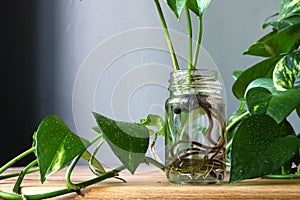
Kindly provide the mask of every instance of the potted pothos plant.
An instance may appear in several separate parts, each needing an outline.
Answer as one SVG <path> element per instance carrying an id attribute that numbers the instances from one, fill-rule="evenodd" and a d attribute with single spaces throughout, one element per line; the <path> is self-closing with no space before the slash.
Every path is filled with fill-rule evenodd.
<path id="1" fill-rule="evenodd" d="M 295 111 L 300 118 L 300 0 L 282 0 L 279 12 L 266 19 L 263 28 L 271 27 L 271 31 L 251 45 L 244 53 L 245 55 L 258 56 L 265 59 L 242 71 L 234 71 L 233 75 L 235 79 L 232 90 L 236 98 L 240 100 L 240 106 L 233 115 L 229 118 L 227 128 L 227 136 L 228 144 L 226 150 L 228 156 L 228 160 L 231 161 L 230 183 L 234 183 L 246 179 L 259 177 L 280 178 L 300 178 L 300 158 L 299 154 L 300 142 L 300 134 L 295 132 L 294 126 L 289 121 L 289 116 Z"/>

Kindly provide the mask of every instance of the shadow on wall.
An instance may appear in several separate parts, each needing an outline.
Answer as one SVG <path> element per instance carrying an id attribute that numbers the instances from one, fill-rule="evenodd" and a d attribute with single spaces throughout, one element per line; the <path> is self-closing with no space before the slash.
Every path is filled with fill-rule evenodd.
<path id="1" fill-rule="evenodd" d="M 41 120 L 45 114 L 50 114 L 53 107 L 51 99 L 51 83 L 52 85 L 51 75 L 52 71 L 50 67 L 53 55 L 51 37 L 40 43 L 39 28 L 38 24 L 40 19 L 38 15 L 39 4 L 39 0 L 24 1 L 14 0 L 10 0 L 1 2 L 1 69 L 2 69 L 0 82 L 1 90 L 1 125 L 0 166 L 25 150 L 31 147 L 32 143 L 32 135 Z M 44 56 L 40 54 L 41 48 L 47 48 L 47 59 L 42 61 L 38 60 Z M 34 158 L 29 157 L 15 164 L 19 165 L 24 165 Z M 38 103 L 41 98 L 44 98 L 44 110 L 40 110 Z M 43 85 L 38 84 L 41 77 L 47 84 Z M 51 31 L 51 23 L 46 25 Z M 47 5 L 49 10 L 52 10 L 51 5 Z"/>

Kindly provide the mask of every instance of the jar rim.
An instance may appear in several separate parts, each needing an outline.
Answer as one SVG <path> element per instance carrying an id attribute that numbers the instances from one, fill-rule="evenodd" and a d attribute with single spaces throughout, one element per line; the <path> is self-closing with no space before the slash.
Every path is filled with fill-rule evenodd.
<path id="1" fill-rule="evenodd" d="M 194 69 L 192 70 L 188 69 L 185 69 L 181 70 L 177 70 L 170 73 L 169 86 L 168 88 L 171 93 L 181 94 L 185 93 L 196 92 L 200 91 L 209 93 L 213 92 L 214 93 L 221 93 L 222 87 L 222 83 L 220 74 L 218 70 L 204 69 Z"/>

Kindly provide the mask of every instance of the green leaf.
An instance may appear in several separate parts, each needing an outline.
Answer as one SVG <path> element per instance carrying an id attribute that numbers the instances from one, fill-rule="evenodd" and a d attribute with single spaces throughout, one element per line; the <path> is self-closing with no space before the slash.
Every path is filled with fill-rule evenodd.
<path id="1" fill-rule="evenodd" d="M 226 136 L 226 140 L 229 141 L 233 138 L 237 130 L 241 123 L 242 122 L 238 122 L 248 117 L 249 116 L 246 116 L 242 118 L 241 119 L 242 114 L 243 116 L 247 111 L 243 109 L 239 109 L 233 113 L 228 120 L 227 127 L 233 123 L 236 125 L 232 126 L 228 131 L 228 127 L 227 129 Z"/>
<path id="2" fill-rule="evenodd" d="M 271 100 L 272 96 L 271 92 L 268 90 L 267 89 L 258 87 L 259 88 L 253 88 L 248 91 L 246 95 L 246 99 L 249 110 L 252 115 L 257 114 L 267 114 L 267 112 L 270 100 Z"/>
<path id="3" fill-rule="evenodd" d="M 296 111 L 299 117 L 300 117 L 300 104 L 299 104 L 296 109 Z"/>
<path id="4" fill-rule="evenodd" d="M 165 137 L 165 122 L 161 117 L 157 115 L 149 114 L 146 119 L 141 119 L 140 122 L 142 125 L 151 126 L 155 127 L 156 129 L 156 131 L 155 132 L 159 134 L 157 135 L 161 135 L 164 139 Z"/>
<path id="5" fill-rule="evenodd" d="M 300 89 L 300 74 L 299 72 L 295 80 L 294 85 L 295 90 L 296 89 Z"/>
<path id="6" fill-rule="evenodd" d="M 237 80 L 239 76 L 243 73 L 243 70 L 235 70 L 235 72 L 234 70 L 232 74 L 235 81 L 236 80 Z"/>
<path id="7" fill-rule="evenodd" d="M 276 65 L 273 75 L 274 84 L 277 89 L 282 91 L 293 88 L 296 86 L 298 89 L 299 85 L 300 64 L 300 50 L 297 50 L 287 55 L 280 60 L 279 61 Z"/>
<path id="8" fill-rule="evenodd" d="M 235 82 L 232 88 L 234 95 L 239 99 L 243 98 L 246 90 L 249 84 L 256 79 L 261 78 L 271 78 L 275 66 L 278 61 L 282 56 L 277 56 L 279 57 L 270 58 L 262 61 L 249 68 L 243 72 Z"/>
<path id="9" fill-rule="evenodd" d="M 187 0 L 166 0 L 166 1 L 170 8 L 173 12 L 177 18 L 179 20 L 181 16 L 182 11 L 184 8 L 186 4 Z"/>
<path id="10" fill-rule="evenodd" d="M 243 53 L 246 55 L 252 55 L 257 56 L 270 57 L 289 53 L 294 50 L 297 45 L 299 45 L 298 43 L 300 39 L 300 23 L 291 26 L 278 32 L 273 31 L 260 39 L 252 45 L 249 47 L 250 48 Z"/>
<path id="11" fill-rule="evenodd" d="M 212 0 L 188 0 L 189 9 L 190 9 L 198 16 L 203 15 L 204 13 L 208 7 L 211 1 Z"/>
<path id="12" fill-rule="evenodd" d="M 199 16 L 200 15 L 200 11 L 196 0 L 189 0 L 187 1 L 189 8 L 189 9 L 193 11 L 195 15 Z"/>
<path id="13" fill-rule="evenodd" d="M 232 146 L 231 157 L 232 157 L 230 175 L 230 184 L 246 179 L 260 177 L 271 173 L 290 161 L 299 149 L 300 147 L 300 140 L 294 135 L 287 135 L 287 133 L 281 131 L 280 125 L 279 125 L 270 117 L 266 115 L 254 115 L 243 121 L 235 135 Z"/>
<path id="14" fill-rule="evenodd" d="M 300 13 L 298 13 L 294 15 L 279 21 L 277 25 L 278 26 L 278 30 L 282 30 L 288 27 L 293 25 L 298 24 L 300 23 Z"/>
<path id="15" fill-rule="evenodd" d="M 244 52 L 242 53 L 245 55 L 252 55 L 266 57 L 271 57 L 273 55 L 272 50 L 269 46 L 266 46 L 263 44 L 270 40 L 273 36 L 277 34 L 277 32 L 276 31 L 272 31 L 261 38 L 253 44 Z"/>
<path id="16" fill-rule="evenodd" d="M 275 27 L 277 27 L 277 21 L 275 21 L 267 22 L 274 17 L 279 15 L 278 11 L 277 13 L 274 14 L 265 19 L 265 21 L 262 27 L 263 27 L 264 30 L 267 26 L 269 26 L 270 25 L 274 27 L 276 31 L 277 30 L 279 30 Z M 275 22 L 275 24 L 273 23 Z"/>
<path id="17" fill-rule="evenodd" d="M 92 160 L 92 163 L 91 163 L 99 172 L 104 173 L 105 173 L 105 170 L 101 163 L 94 157 Z M 88 163 L 93 155 L 90 152 L 86 150 L 82 155 L 81 158 L 87 161 Z"/>
<path id="18" fill-rule="evenodd" d="M 36 135 L 36 153 L 40 170 L 40 177 L 43 184 L 47 177 L 63 168 L 74 158 L 78 155 L 82 154 L 86 149 L 89 145 L 88 141 L 82 138 L 81 138 L 71 131 L 63 121 L 63 120 L 56 116 L 50 115 L 42 120 L 42 121 L 38 128 Z"/>
<path id="19" fill-rule="evenodd" d="M 196 0 L 198 5 L 198 7 L 200 11 L 201 14 L 203 14 L 208 7 L 211 1 L 212 0 Z"/>
<path id="20" fill-rule="evenodd" d="M 296 0 L 282 0 L 280 8 L 280 10 L 279 14 L 278 19 L 281 20 L 285 18 L 289 17 L 300 11 L 300 1 Z"/>
<path id="21" fill-rule="evenodd" d="M 277 95 L 272 95 L 270 91 L 264 88 L 259 87 L 257 88 L 253 88 L 249 90 L 246 96 L 246 98 L 249 110 L 251 114 L 266 114 L 270 116 L 278 123 L 282 122 L 285 118 L 289 116 L 292 111 L 299 105 L 300 101 L 300 90 L 292 89 L 288 90 L 284 92 L 281 92 Z"/>
<path id="22" fill-rule="evenodd" d="M 249 84 L 246 90 L 246 94 L 251 88 L 261 87 L 266 89 L 270 91 L 273 95 L 277 95 L 279 92 L 275 87 L 272 79 L 270 78 L 259 78 L 257 79 L 256 79 Z"/>
<path id="23" fill-rule="evenodd" d="M 102 131 L 104 137 L 115 154 L 129 171 L 133 174 L 140 163 L 144 162 L 144 157 L 149 145 L 149 134 L 148 130 L 145 126 L 138 123 L 132 123 L 117 121 L 108 118 L 102 115 L 95 113 L 93 113 L 98 125 Z"/>

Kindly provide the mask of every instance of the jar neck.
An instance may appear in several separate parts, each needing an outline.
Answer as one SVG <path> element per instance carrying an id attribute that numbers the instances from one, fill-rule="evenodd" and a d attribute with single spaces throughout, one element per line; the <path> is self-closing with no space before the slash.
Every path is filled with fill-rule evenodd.
<path id="1" fill-rule="evenodd" d="M 170 95 L 175 96 L 179 95 L 194 94 L 201 93 L 206 95 L 210 95 L 212 94 L 220 96 L 222 95 L 222 89 L 221 78 L 219 72 L 214 70 L 202 69 L 198 69 L 200 70 L 179 70 L 173 71 L 170 75 L 169 83 L 169 87 Z"/>

